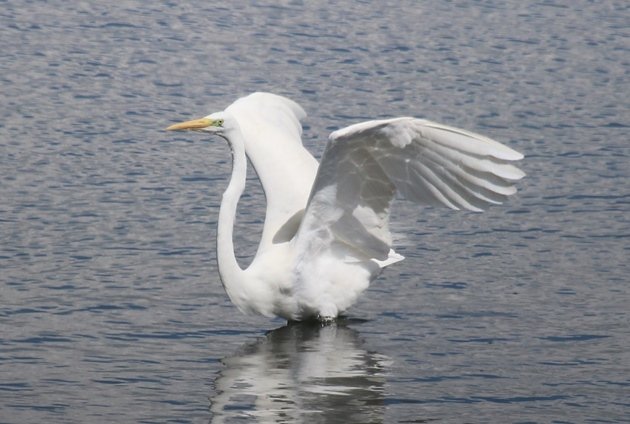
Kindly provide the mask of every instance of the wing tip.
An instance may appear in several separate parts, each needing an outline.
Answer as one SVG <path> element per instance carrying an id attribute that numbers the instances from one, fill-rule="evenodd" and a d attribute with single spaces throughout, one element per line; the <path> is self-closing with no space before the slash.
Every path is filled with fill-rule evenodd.
<path id="1" fill-rule="evenodd" d="M 399 254 L 392 249 L 391 248 L 387 259 L 383 260 L 372 259 L 380 268 L 384 268 L 388 266 L 401 261 L 405 259 L 405 257 L 404 256 Z"/>
<path id="2" fill-rule="evenodd" d="M 519 161 L 525 158 L 525 155 L 507 146 L 503 145 L 502 145 L 505 149 L 502 153 L 502 154 L 497 156 L 493 155 L 494 156 L 498 159 L 500 159 L 510 161 Z"/>

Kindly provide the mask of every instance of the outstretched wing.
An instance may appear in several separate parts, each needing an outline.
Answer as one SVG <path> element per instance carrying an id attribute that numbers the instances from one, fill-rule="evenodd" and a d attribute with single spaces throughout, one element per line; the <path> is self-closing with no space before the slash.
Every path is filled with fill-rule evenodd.
<path id="1" fill-rule="evenodd" d="M 408 117 L 365 122 L 347 127 L 332 133 L 322 159 L 310 196 L 305 215 L 296 238 L 296 247 L 302 251 L 302 260 L 313 254 L 341 245 L 354 256 L 384 261 L 390 253 L 391 237 L 388 226 L 390 204 L 397 191 L 408 199 L 422 204 L 477 211 L 490 204 L 499 204 L 517 191 L 513 184 L 526 174 L 509 162 L 522 159 L 523 155 L 489 138 L 470 132 L 425 120 Z"/>

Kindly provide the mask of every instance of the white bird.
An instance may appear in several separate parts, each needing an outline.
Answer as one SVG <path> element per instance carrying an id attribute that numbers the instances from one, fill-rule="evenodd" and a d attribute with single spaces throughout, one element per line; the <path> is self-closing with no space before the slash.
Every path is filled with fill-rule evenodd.
<path id="1" fill-rule="evenodd" d="M 232 302 L 243 312 L 282 317 L 293 322 L 315 318 L 328 323 L 348 309 L 386 266 L 404 259 L 391 249 L 392 241 L 388 226 L 390 205 L 397 191 L 416 203 L 477 211 L 490 204 L 499 204 L 516 192 L 514 182 L 524 177 L 524 173 L 509 162 L 522 159 L 523 155 L 489 138 L 470 132 L 425 120 L 407 117 L 362 122 L 336 131 L 331 134 L 320 164 L 302 145 L 300 120 L 307 115 L 298 104 L 284 97 L 268 93 L 254 93 L 237 100 L 223 111 L 210 114 L 203 118 L 172 125 L 166 130 L 190 130 L 203 131 L 223 137 L 231 148 L 233 159 L 232 177 L 223 195 L 218 219 L 217 256 L 221 281 Z M 248 156 L 261 182 L 267 204 L 262 236 L 255 257 L 245 270 L 240 267 L 234 254 L 233 229 L 238 201 L 245 188 Z"/>

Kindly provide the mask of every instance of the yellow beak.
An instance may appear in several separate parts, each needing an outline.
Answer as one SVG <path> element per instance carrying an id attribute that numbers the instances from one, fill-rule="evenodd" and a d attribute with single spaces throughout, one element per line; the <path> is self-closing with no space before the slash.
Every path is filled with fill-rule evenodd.
<path id="1" fill-rule="evenodd" d="M 166 128 L 167 131 L 178 130 L 192 130 L 205 128 L 212 125 L 213 121 L 207 118 L 202 118 L 174 124 Z"/>

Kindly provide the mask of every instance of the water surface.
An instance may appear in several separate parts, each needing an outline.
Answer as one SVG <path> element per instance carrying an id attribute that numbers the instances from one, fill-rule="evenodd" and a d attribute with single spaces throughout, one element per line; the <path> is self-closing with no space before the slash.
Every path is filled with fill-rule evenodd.
<path id="1" fill-rule="evenodd" d="M 52 1 L 0 3 L 0 178 L 0 423 L 197 422 L 623 422 L 630 414 L 629 242 L 630 238 L 628 51 L 629 6 L 624 1 L 340 2 L 202 2 L 149 4 L 131 0 L 105 4 Z M 241 315 L 228 301 L 219 282 L 215 259 L 215 227 L 219 204 L 231 169 L 229 151 L 223 142 L 194 134 L 165 133 L 164 126 L 222 109 L 238 97 L 260 89 L 293 97 L 308 111 L 303 141 L 318 156 L 330 131 L 366 119 L 410 114 L 484 133 L 526 154 L 523 166 L 528 175 L 515 198 L 482 214 L 452 212 L 397 203 L 392 224 L 398 251 L 408 258 L 380 276 L 343 323 L 333 327 L 286 326 L 283 321 Z M 248 194 L 242 199 L 235 239 L 243 265 L 254 253 L 264 211 L 264 198 L 252 171 Z"/>

